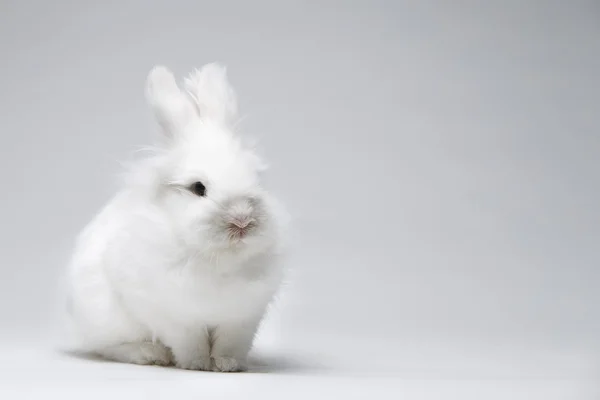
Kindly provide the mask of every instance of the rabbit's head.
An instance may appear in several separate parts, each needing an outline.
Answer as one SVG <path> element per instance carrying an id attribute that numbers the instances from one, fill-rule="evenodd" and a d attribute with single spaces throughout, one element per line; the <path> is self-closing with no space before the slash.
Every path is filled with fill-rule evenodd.
<path id="1" fill-rule="evenodd" d="M 182 241 L 211 257 L 217 252 L 233 254 L 248 255 L 274 245 L 277 234 L 277 220 L 276 203 L 260 185 L 260 173 L 265 167 L 252 149 L 245 146 L 232 128 L 237 112 L 236 96 L 227 80 L 225 68 L 215 64 L 209 64 L 191 74 L 184 82 L 183 90 L 179 88 L 171 72 L 163 67 L 155 67 L 150 73 L 147 80 L 147 99 L 161 128 L 161 142 L 156 153 L 140 165 L 134 182 L 143 182 L 150 192 L 157 210 L 165 215 Z"/>

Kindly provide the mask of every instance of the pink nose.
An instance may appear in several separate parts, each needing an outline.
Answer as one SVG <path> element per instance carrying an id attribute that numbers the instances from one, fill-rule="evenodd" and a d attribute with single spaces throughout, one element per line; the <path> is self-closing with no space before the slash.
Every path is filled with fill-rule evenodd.
<path id="1" fill-rule="evenodd" d="M 234 218 L 229 222 L 228 227 L 230 238 L 235 239 L 239 239 L 244 237 L 254 228 L 255 224 L 254 219 L 250 218 Z"/>
<path id="2" fill-rule="evenodd" d="M 250 225 L 251 221 L 251 219 L 247 218 L 243 219 L 236 219 L 232 220 L 230 224 L 233 226 L 231 227 L 235 227 L 239 229 L 244 229 Z"/>

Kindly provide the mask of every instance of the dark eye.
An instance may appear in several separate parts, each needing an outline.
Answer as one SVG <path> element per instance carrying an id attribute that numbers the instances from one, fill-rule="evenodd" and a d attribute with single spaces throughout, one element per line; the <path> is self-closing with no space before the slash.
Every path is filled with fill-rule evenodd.
<path id="1" fill-rule="evenodd" d="M 201 182 L 198 181 L 198 182 L 193 183 L 190 187 L 190 191 L 199 196 L 204 197 L 206 194 L 206 189 L 205 185 Z"/>

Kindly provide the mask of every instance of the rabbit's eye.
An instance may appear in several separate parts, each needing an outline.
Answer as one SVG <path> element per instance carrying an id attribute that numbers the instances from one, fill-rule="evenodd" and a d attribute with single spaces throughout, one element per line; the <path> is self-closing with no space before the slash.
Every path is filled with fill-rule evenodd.
<path id="1" fill-rule="evenodd" d="M 200 183 L 199 181 L 194 183 L 190 186 L 190 190 L 195 194 L 199 196 L 204 197 L 206 194 L 206 189 L 205 185 L 201 182 Z"/>

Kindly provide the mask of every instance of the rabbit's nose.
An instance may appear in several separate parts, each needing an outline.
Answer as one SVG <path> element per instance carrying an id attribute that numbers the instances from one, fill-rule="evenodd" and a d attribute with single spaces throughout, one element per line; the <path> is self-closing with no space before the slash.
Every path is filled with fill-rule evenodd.
<path id="1" fill-rule="evenodd" d="M 227 231 L 231 239 L 239 239 L 245 237 L 250 231 L 254 229 L 256 222 L 254 218 L 248 217 L 237 217 L 231 219 L 228 223 Z"/>
<path id="2" fill-rule="evenodd" d="M 234 227 L 240 229 L 244 229 L 249 226 L 252 222 L 253 219 L 249 218 L 235 218 L 229 223 Z"/>

